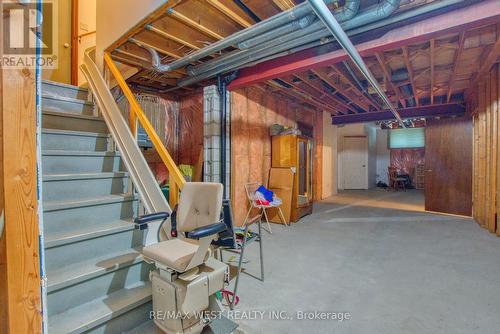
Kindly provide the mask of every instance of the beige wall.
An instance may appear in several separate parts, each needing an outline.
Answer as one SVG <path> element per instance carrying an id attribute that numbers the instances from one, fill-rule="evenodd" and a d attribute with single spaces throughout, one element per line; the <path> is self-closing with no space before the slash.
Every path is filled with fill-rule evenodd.
<path id="1" fill-rule="evenodd" d="M 110 45 L 123 35 L 142 19 L 146 17 L 157 8 L 165 3 L 165 0 L 99 0 L 96 7 L 97 13 L 96 26 L 98 32 L 96 42 L 96 62 L 101 69 L 102 67 L 104 50 Z"/>
<path id="2" fill-rule="evenodd" d="M 55 2 L 57 5 L 58 27 L 58 67 L 55 69 L 42 69 L 42 79 L 55 81 L 69 84 L 71 81 L 71 0 L 59 0 Z"/>
<path id="3" fill-rule="evenodd" d="M 84 0 L 78 2 L 78 21 L 78 35 L 81 35 L 95 31 L 96 31 L 96 0 Z M 85 50 L 92 47 L 96 46 L 96 34 L 91 34 L 79 38 L 78 45 L 78 86 L 84 86 L 86 82 L 85 78 L 79 68 L 82 63 L 84 55 Z"/>
<path id="4" fill-rule="evenodd" d="M 344 189 L 343 182 L 343 157 L 342 153 L 343 149 L 342 145 L 344 136 L 366 136 L 368 140 L 368 176 L 369 188 L 375 187 L 376 171 L 376 132 L 372 124 L 359 123 L 357 124 L 350 124 L 340 127 L 336 127 L 338 147 L 337 160 L 338 172 L 337 176 L 338 178 L 338 190 Z"/>
<path id="5" fill-rule="evenodd" d="M 324 111 L 323 114 L 323 157 L 322 162 L 323 166 L 322 171 L 322 197 L 323 199 L 331 196 L 337 193 L 337 128 L 332 124 L 330 112 Z"/>

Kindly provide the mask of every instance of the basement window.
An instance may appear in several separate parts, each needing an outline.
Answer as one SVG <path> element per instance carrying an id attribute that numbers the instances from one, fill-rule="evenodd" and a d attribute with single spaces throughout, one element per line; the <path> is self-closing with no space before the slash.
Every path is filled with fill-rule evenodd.
<path id="1" fill-rule="evenodd" d="M 399 129 L 389 130 L 388 143 L 389 149 L 414 148 L 423 148 L 425 145 L 425 128 L 407 128 L 405 129 Z"/>

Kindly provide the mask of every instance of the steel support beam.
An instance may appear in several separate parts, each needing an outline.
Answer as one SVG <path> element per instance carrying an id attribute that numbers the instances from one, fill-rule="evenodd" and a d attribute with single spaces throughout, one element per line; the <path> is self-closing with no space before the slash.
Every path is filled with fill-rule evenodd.
<path id="1" fill-rule="evenodd" d="M 465 105 L 450 103 L 452 104 L 447 104 L 423 106 L 416 107 L 402 108 L 397 109 L 398 114 L 404 119 L 413 118 L 423 118 L 443 116 L 462 116 L 465 112 Z M 343 115 L 333 116 L 332 119 L 332 124 L 337 125 L 355 123 L 359 123 L 379 121 L 394 120 L 395 118 L 389 109 L 384 111 Z"/>

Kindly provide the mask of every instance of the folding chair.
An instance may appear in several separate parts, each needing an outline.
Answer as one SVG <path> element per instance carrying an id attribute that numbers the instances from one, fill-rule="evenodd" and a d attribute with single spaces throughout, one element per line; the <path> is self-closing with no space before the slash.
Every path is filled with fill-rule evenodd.
<path id="1" fill-rule="evenodd" d="M 255 208 L 260 210 L 260 220 L 264 215 L 269 230 L 268 232 L 272 234 L 272 230 L 270 224 L 267 214 L 266 209 L 275 208 L 278 210 L 278 214 L 283 223 L 287 226 L 289 226 L 286 221 L 284 217 L 283 213 L 279 205 L 274 205 L 270 204 L 266 205 L 258 204 L 255 197 L 255 193 L 259 187 L 259 183 L 245 183 L 245 188 L 248 200 L 250 204 L 250 207 L 248 211 L 244 221 L 243 226 L 245 226 L 252 210 Z"/>

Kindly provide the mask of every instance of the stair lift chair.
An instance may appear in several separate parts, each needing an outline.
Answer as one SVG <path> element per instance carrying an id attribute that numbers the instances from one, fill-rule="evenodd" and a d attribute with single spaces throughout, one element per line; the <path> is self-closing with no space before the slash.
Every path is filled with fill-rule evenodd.
<path id="1" fill-rule="evenodd" d="M 205 311 L 220 311 L 219 304 L 215 298 L 215 293 L 227 286 L 229 279 L 229 271 L 227 265 L 210 256 L 210 245 L 220 232 L 226 229 L 225 223 L 221 220 L 222 198 L 223 189 L 221 184 L 215 183 L 189 182 L 184 185 L 181 193 L 179 203 L 172 213 L 171 220 L 171 234 L 173 238 L 144 247 L 142 252 L 146 261 L 154 263 L 156 270 L 151 272 L 150 277 L 152 282 L 153 306 L 153 318 L 156 325 L 167 333 L 200 333 L 210 320 L 206 317 L 199 316 Z M 135 221 L 137 228 L 145 228 L 149 222 L 161 219 L 166 220 L 168 213 L 156 213 L 139 217 Z"/>

